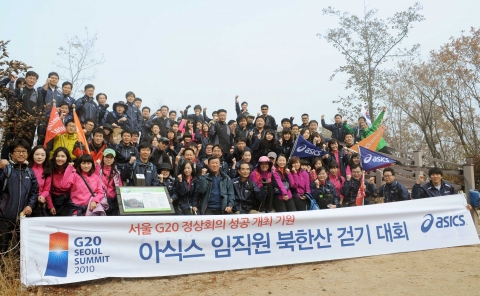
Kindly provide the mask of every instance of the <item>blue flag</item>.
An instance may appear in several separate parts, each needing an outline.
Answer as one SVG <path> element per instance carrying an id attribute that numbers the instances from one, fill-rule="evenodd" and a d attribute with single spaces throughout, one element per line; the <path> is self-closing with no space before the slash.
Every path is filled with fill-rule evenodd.
<path id="1" fill-rule="evenodd" d="M 327 154 L 328 153 L 324 151 L 317 147 L 313 144 L 304 139 L 303 136 L 299 135 L 293 152 L 291 156 L 296 156 L 300 158 L 317 157 L 321 157 Z"/>
<path id="2" fill-rule="evenodd" d="M 388 157 L 382 155 L 376 152 L 370 150 L 361 146 L 359 146 L 361 158 L 361 162 L 363 170 L 367 171 L 371 171 L 377 169 L 389 166 L 394 164 L 395 160 Z"/>

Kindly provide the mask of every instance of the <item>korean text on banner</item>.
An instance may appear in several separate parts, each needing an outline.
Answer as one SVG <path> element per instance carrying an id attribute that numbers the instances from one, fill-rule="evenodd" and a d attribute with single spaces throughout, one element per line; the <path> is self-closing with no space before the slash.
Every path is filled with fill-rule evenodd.
<path id="1" fill-rule="evenodd" d="M 27 286 L 71 283 L 108 277 L 146 277 L 163 276 L 301 263 L 467 245 L 480 243 L 463 194 L 424 199 L 359 207 L 288 213 L 273 213 L 261 215 L 176 216 L 68 217 L 25 218 L 21 220 L 21 281 Z"/>

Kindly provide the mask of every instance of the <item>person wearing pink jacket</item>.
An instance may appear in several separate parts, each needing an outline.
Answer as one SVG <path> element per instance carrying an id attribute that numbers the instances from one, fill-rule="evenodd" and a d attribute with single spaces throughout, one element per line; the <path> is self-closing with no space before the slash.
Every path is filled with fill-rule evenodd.
<path id="1" fill-rule="evenodd" d="M 120 173 L 116 167 L 115 157 L 117 153 L 112 149 L 109 148 L 104 150 L 103 154 L 104 156 L 101 162 L 97 160 L 96 167 L 96 174 L 100 176 L 107 199 L 109 207 L 106 211 L 107 216 L 119 216 L 119 211 L 118 202 L 116 196 L 116 187 L 122 186 L 122 181 Z"/>
<path id="2" fill-rule="evenodd" d="M 281 189 L 282 186 L 277 186 L 280 188 L 275 191 L 275 196 L 276 194 L 278 198 L 273 199 L 273 205 L 276 212 L 287 212 L 296 211 L 295 203 L 292 198 L 290 187 L 294 182 L 292 175 L 287 167 L 287 163 L 286 156 L 281 154 L 277 157 L 275 166 L 272 169 L 274 173 L 278 175 L 282 182 L 284 188 Z M 286 192 L 281 190 L 285 189 Z"/>
<path id="3" fill-rule="evenodd" d="M 303 211 L 307 210 L 307 198 L 304 193 L 310 193 L 310 178 L 308 173 L 301 168 L 300 158 L 294 156 L 290 158 L 289 162 L 290 172 L 293 178 L 293 184 L 290 184 L 293 198 L 297 211 Z"/>
<path id="4" fill-rule="evenodd" d="M 87 209 L 94 210 L 103 198 L 102 182 L 99 175 L 95 173 L 95 165 L 92 156 L 86 154 L 78 158 L 75 163 L 75 167 L 71 162 L 65 171 L 64 178 L 62 181 L 62 187 L 71 187 L 70 195 L 72 203 L 71 215 L 82 216 L 86 214 Z"/>
<path id="5" fill-rule="evenodd" d="M 45 214 L 39 216 L 46 216 L 45 203 L 47 203 L 47 208 L 53 208 L 53 204 L 50 195 L 51 179 L 52 179 L 48 164 L 47 153 L 43 146 L 37 146 L 32 149 L 27 159 L 28 165 L 34 173 L 37 179 L 39 191 L 38 196 L 38 200 L 37 207 L 43 208 L 41 212 Z"/>
<path id="6" fill-rule="evenodd" d="M 250 175 L 250 181 L 255 182 L 258 188 L 267 187 L 267 196 L 264 204 L 260 207 L 260 211 L 273 212 L 273 203 L 275 187 L 276 188 L 281 191 L 283 195 L 288 197 L 288 193 L 283 184 L 281 179 L 274 169 L 272 169 L 273 163 L 269 160 L 267 156 L 263 156 L 259 158 L 256 167 Z M 272 181 L 275 180 L 275 182 Z"/>

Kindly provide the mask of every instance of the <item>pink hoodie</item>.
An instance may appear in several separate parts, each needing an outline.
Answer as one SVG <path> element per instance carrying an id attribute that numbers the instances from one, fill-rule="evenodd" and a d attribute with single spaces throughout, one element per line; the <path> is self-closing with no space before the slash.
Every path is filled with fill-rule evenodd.
<path id="1" fill-rule="evenodd" d="M 70 194 L 72 202 L 77 205 L 83 206 L 87 205 L 92 195 L 90 191 L 81 177 L 75 170 L 73 166 L 69 165 L 65 171 L 64 177 L 62 181 L 62 187 L 71 187 L 71 192 Z M 94 173 L 90 176 L 86 173 L 82 171 L 82 176 L 83 176 L 95 195 L 93 199 L 97 204 L 102 200 L 103 196 L 102 182 L 99 175 Z"/>
<path id="2" fill-rule="evenodd" d="M 43 173 L 44 171 L 43 166 L 36 163 L 35 162 L 32 168 L 31 168 L 35 174 L 35 175 L 37 179 L 39 190 L 39 196 L 43 196 L 46 200 L 48 209 L 54 208 L 53 207 L 53 205 L 52 200 L 50 196 L 51 180 L 51 176 L 48 176 L 45 180 L 43 177 Z"/>
<path id="3" fill-rule="evenodd" d="M 343 176 L 335 177 L 331 174 L 329 174 L 329 179 L 333 184 L 336 189 L 337 192 L 340 198 L 343 199 L 344 197 L 340 192 L 342 187 L 345 182 L 345 178 Z"/>
<path id="4" fill-rule="evenodd" d="M 110 173 L 111 171 L 111 167 L 104 166 L 104 167 L 102 172 L 101 165 L 97 164 L 96 165 L 96 171 L 95 173 L 101 177 L 102 183 L 103 185 L 106 189 L 106 194 L 107 198 L 116 198 L 116 192 L 115 187 L 118 186 L 122 186 L 122 181 L 120 175 L 120 174 L 117 169 L 117 175 L 113 178 L 109 180 Z"/>
<path id="5" fill-rule="evenodd" d="M 292 175 L 294 183 L 289 185 L 291 186 L 291 187 L 296 189 L 299 196 L 301 196 L 305 194 L 305 192 L 311 193 L 310 188 L 309 175 L 306 171 L 302 170 L 299 171 L 294 173 L 293 172 L 289 173 Z"/>

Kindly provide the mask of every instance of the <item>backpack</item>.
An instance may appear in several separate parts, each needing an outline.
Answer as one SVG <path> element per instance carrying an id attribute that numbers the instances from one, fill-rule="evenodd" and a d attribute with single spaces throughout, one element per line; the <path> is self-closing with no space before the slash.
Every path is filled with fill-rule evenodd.
<path id="1" fill-rule="evenodd" d="M 306 192 L 305 191 L 305 195 L 310 201 L 310 206 L 308 210 L 320 210 L 320 208 L 316 201 L 312 196 L 310 193 Z"/>
<path id="2" fill-rule="evenodd" d="M 470 197 L 470 204 L 473 208 L 477 208 L 480 207 L 480 193 L 479 191 L 471 190 L 469 191 Z"/>
<path id="3" fill-rule="evenodd" d="M 6 187 L 7 186 L 9 177 L 11 176 L 12 168 L 13 163 L 10 162 L 5 168 L 5 178 L 2 191 L 5 191 Z M 29 168 L 27 167 L 25 171 L 26 171 L 28 176 L 32 181 L 33 177 L 33 171 Z"/>

